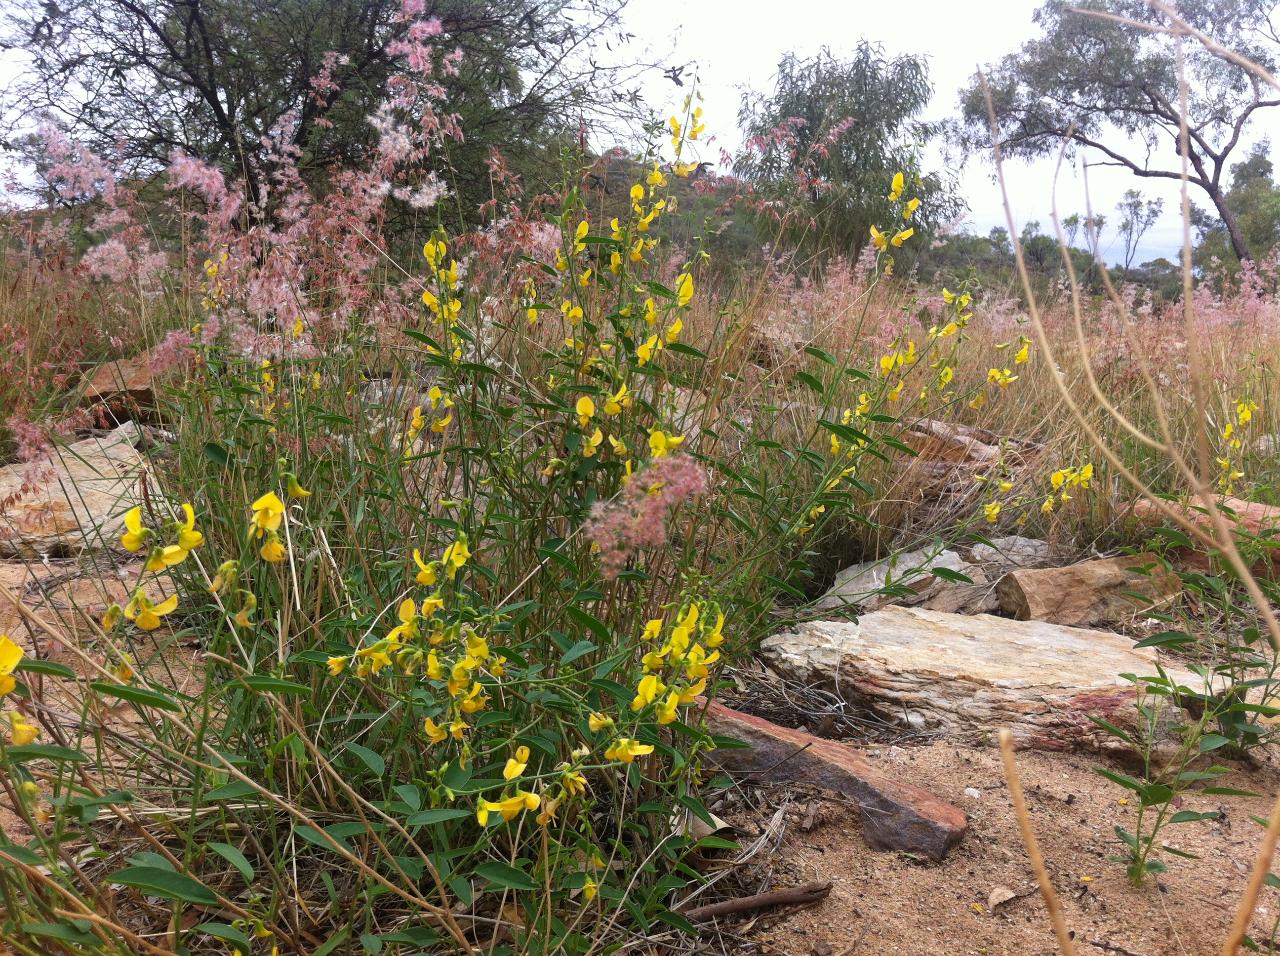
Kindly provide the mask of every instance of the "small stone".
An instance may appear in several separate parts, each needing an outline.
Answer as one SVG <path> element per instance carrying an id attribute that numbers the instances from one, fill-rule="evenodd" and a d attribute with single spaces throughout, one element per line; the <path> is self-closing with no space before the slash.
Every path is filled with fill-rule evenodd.
<path id="1" fill-rule="evenodd" d="M 977 543 L 971 550 L 970 555 L 973 562 L 981 564 L 1025 568 L 1046 564 L 1050 561 L 1051 551 L 1049 544 L 1042 540 L 1013 535 L 990 539 L 990 543 Z"/>
<path id="2" fill-rule="evenodd" d="M 964 795 L 972 799 L 980 799 L 982 796 L 982 792 L 976 788 L 968 787 L 963 790 Z"/>

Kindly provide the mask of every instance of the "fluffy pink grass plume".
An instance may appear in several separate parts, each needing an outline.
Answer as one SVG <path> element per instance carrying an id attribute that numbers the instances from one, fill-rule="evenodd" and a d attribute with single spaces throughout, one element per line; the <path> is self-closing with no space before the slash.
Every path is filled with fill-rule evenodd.
<path id="1" fill-rule="evenodd" d="M 613 579 L 625 568 L 629 560 L 640 551 L 658 549 L 666 545 L 668 519 L 681 504 L 701 498 L 709 490 L 706 470 L 690 456 L 677 454 L 654 461 L 644 470 L 633 476 L 620 495 L 611 502 L 596 502 L 586 525 L 587 536 L 600 550 L 602 571 L 606 578 Z"/>

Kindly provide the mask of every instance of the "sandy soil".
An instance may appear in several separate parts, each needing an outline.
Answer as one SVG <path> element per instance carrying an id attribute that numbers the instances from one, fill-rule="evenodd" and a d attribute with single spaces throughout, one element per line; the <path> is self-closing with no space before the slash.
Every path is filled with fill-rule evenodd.
<path id="1" fill-rule="evenodd" d="M 824 800 L 818 813 L 802 805 L 780 848 L 767 863 L 774 887 L 829 879 L 835 886 L 822 904 L 777 918 L 762 918 L 744 932 L 764 952 L 834 956 L 845 954 L 1036 956 L 1058 952 L 1005 789 L 998 751 L 938 743 L 917 747 L 892 747 L 875 752 L 882 763 L 963 808 L 970 820 L 970 832 L 940 866 L 866 848 L 853 810 Z M 1165 843 L 1199 855 L 1198 861 L 1167 857 L 1168 871 L 1142 889 L 1131 888 L 1116 856 L 1115 824 L 1132 829 L 1134 804 L 1122 805 L 1123 790 L 1092 772 L 1098 761 L 1085 756 L 1023 752 L 1018 762 L 1037 836 L 1079 953 L 1126 956 L 1196 956 L 1220 951 L 1264 830 L 1248 816 L 1268 816 L 1271 799 L 1196 795 L 1186 800 L 1185 809 L 1224 811 L 1223 819 L 1168 828 Z M 1266 754 L 1254 768 L 1240 767 L 1223 784 L 1269 795 L 1280 789 L 1280 761 Z M 1280 892 L 1264 888 L 1255 915 L 1251 935 L 1265 941 L 1280 910 Z M 730 817 L 750 837 L 769 814 L 758 812 Z M 990 896 L 998 887 L 1017 895 L 992 909 Z"/>

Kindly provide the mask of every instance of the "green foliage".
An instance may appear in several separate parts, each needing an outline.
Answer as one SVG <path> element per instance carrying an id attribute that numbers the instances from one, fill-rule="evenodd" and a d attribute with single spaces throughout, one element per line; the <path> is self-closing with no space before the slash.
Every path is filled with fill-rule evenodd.
<path id="1" fill-rule="evenodd" d="M 759 220 L 762 234 L 821 258 L 837 254 L 855 259 L 870 240 L 870 226 L 885 223 L 892 210 L 884 186 L 898 170 L 908 172 L 913 193 L 925 202 L 915 228 L 927 234 L 961 207 L 939 175 L 921 172 L 916 158 L 920 147 L 937 133 L 936 127 L 917 119 L 933 94 L 924 59 L 908 55 L 887 58 L 879 47 L 863 40 L 848 59 L 837 58 L 827 48 L 808 60 L 789 54 L 780 61 L 773 91 L 745 95 L 738 120 L 749 143 L 735 161 L 735 171 L 754 186 L 766 207 Z"/>

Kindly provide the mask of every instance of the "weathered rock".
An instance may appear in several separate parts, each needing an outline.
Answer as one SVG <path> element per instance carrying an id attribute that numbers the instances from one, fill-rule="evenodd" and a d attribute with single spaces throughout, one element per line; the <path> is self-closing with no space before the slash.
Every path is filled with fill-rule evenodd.
<path id="1" fill-rule="evenodd" d="M 48 623 L 74 631 L 84 626 L 87 619 L 97 621 L 109 605 L 126 603 L 141 576 L 142 562 L 135 560 L 120 564 L 102 555 L 98 560 L 42 563 L 38 562 L 0 561 L 0 583 L 18 598 L 26 608 L 36 612 Z M 16 635 L 27 630 L 23 617 L 8 600 L 0 598 L 0 633 Z M 176 587 L 167 574 L 148 578 L 148 586 L 161 595 L 172 594 Z"/>
<path id="2" fill-rule="evenodd" d="M 1129 638 L 1109 632 L 1073 628 L 1036 621 L 1015 621 L 989 615 L 964 616 L 914 608 L 888 607 L 852 621 L 809 622 L 764 640 L 760 655 L 782 677 L 833 691 L 851 706 L 918 729 L 934 728 L 994 740 L 996 730 L 1008 726 L 1020 746 L 1048 750 L 1115 749 L 1119 742 L 1087 719 L 1092 714 L 1122 726 L 1133 726 L 1135 691 L 1121 673 L 1155 674 L 1156 655 L 1152 649 L 1136 649 Z M 1181 670 L 1165 668 L 1176 679 L 1198 689 L 1201 679 Z"/>
<path id="3" fill-rule="evenodd" d="M 939 861 L 963 836 L 968 825 L 963 812 L 925 790 L 877 768 L 864 754 L 849 746 L 771 723 L 760 717 L 744 714 L 713 702 L 705 713 L 711 733 L 749 743 L 749 748 L 716 750 L 710 758 L 727 770 L 760 775 L 757 780 L 802 782 L 836 792 L 857 802 L 865 840 L 873 847 L 925 855 Z"/>
<path id="4" fill-rule="evenodd" d="M 45 459 L 0 468 L 0 556 L 69 555 L 109 545 L 121 532 L 124 512 L 138 501 L 138 477 L 144 460 L 135 447 L 141 433 L 137 424 L 128 421 L 103 437 L 94 437 L 51 450 Z"/>
<path id="5" fill-rule="evenodd" d="M 977 544 L 970 550 L 971 560 L 976 563 L 997 567 L 1008 568 L 1012 567 L 1027 568 L 1048 564 L 1051 559 L 1051 548 L 1046 541 L 1014 535 L 989 539 L 991 544 L 981 543 Z"/>
<path id="6" fill-rule="evenodd" d="M 1181 591 L 1181 583 L 1177 575 L 1167 570 L 1152 554 L 1085 561 L 1061 568 L 1013 570 L 999 580 L 996 589 L 1002 611 L 1020 620 L 1038 620 L 1074 626 L 1110 624 L 1131 620 L 1135 614 L 1167 602 Z"/>
<path id="7" fill-rule="evenodd" d="M 1232 497 L 1216 499 L 1233 534 L 1249 536 L 1272 535 L 1280 529 L 1280 507 Z M 1213 521 L 1196 499 L 1189 502 L 1162 502 L 1168 507 L 1191 523 L 1213 535 Z M 1140 523 L 1154 525 L 1168 522 L 1155 503 L 1141 498 L 1133 504 L 1131 513 Z M 1269 550 L 1265 557 L 1254 564 L 1252 571 L 1274 578 L 1280 570 L 1280 550 Z M 1203 550 L 1180 548 L 1177 556 L 1183 565 L 1201 570 L 1207 570 L 1209 565 L 1207 556 Z"/>
<path id="8" fill-rule="evenodd" d="M 955 463 L 990 463 L 1000 458 L 1000 448 L 995 444 L 982 440 L 976 430 L 962 425 L 929 419 L 923 419 L 914 425 L 911 431 L 904 436 L 904 440 L 917 454 L 920 459 Z"/>
<path id="9" fill-rule="evenodd" d="M 817 611 L 832 611 L 842 609 L 872 610 L 890 603 L 909 604 L 926 603 L 939 595 L 949 585 L 960 583 L 946 580 L 946 576 L 936 576 L 933 571 L 940 569 L 972 577 L 969 572 L 974 569 L 953 551 L 926 549 L 894 554 L 879 560 L 854 565 L 838 573 L 832 586 L 814 605 Z M 887 586 L 892 590 L 889 594 L 878 593 Z"/>
<path id="10" fill-rule="evenodd" d="M 153 410 L 155 406 L 155 395 L 151 352 L 147 351 L 132 357 L 106 363 L 98 367 L 89 378 L 84 391 L 83 401 L 87 403 L 104 404 L 116 414 Z"/>

